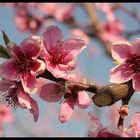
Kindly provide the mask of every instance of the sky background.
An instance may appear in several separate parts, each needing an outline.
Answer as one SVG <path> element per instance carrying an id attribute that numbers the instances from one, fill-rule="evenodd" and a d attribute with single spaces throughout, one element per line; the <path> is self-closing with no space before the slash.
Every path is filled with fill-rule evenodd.
<path id="1" fill-rule="evenodd" d="M 74 112 L 73 117 L 67 123 L 61 124 L 58 120 L 58 112 L 60 107 L 60 103 L 46 103 L 39 98 L 35 97 L 38 101 L 39 109 L 40 114 L 39 119 L 35 124 L 31 115 L 28 110 L 22 110 L 21 108 L 17 108 L 17 110 L 11 110 L 15 115 L 16 121 L 11 124 L 5 124 L 5 131 L 4 136 L 18 136 L 22 137 L 27 136 L 39 136 L 60 137 L 64 136 L 73 137 L 85 137 L 89 126 L 89 121 L 88 123 L 89 118 L 86 112 L 92 111 L 99 115 L 104 126 L 105 125 L 110 125 L 109 112 L 113 107 L 104 107 L 100 108 L 96 107 L 92 102 L 91 105 L 88 109 L 84 110 L 77 108 Z M 115 66 L 110 58 L 107 57 L 99 42 L 93 39 L 91 39 L 89 43 L 87 48 L 78 56 L 77 60 L 77 64 L 76 71 L 86 78 L 90 81 L 96 81 L 96 82 L 104 85 L 109 84 L 109 70 Z M 17 43 L 17 44 L 30 35 L 30 33 L 24 33 L 17 30 L 15 23 L 13 18 L 15 14 L 13 8 L 8 7 L 0 6 L 0 30 L 4 30 L 12 41 Z M 116 14 L 122 21 L 126 29 L 130 31 L 135 29 L 139 29 L 139 24 L 126 14 L 120 11 L 117 11 Z M 87 17 L 82 8 L 78 6 L 74 12 L 74 16 L 76 17 L 78 21 L 83 23 L 87 22 Z M 63 33 L 65 39 L 69 38 L 70 36 L 69 32 L 69 28 L 63 24 L 55 22 L 54 24 L 60 27 Z M 127 126 L 132 114 L 137 111 L 140 111 L 139 107 L 134 105 L 131 102 L 129 107 L 131 112 L 125 122 Z M 135 5 L 140 15 L 140 3 L 125 3 L 126 7 L 130 8 Z M 78 111 L 83 116 L 80 121 L 80 119 L 74 119 Z M 131 100 L 135 99 L 140 100 L 140 96 L 136 92 Z M 0 44 L 5 45 L 2 37 L 2 32 L 0 35 Z M 42 35 L 43 31 L 46 28 L 45 25 L 37 35 Z M 134 40 L 136 37 L 140 37 L 140 35 L 137 35 L 130 38 L 130 41 Z M 93 55 L 89 57 L 89 50 L 93 50 Z M 102 20 L 104 17 L 100 12 L 99 15 Z M 1 58 L 0 62 L 4 62 Z M 116 104 L 120 105 L 120 101 Z"/>

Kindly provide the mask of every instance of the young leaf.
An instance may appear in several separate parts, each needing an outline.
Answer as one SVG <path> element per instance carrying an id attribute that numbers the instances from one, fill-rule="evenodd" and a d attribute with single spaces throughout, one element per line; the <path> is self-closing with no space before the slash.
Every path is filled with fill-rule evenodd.
<path id="1" fill-rule="evenodd" d="M 5 32 L 2 30 L 3 37 L 6 47 L 7 45 L 10 41 L 10 40 Z"/>
<path id="2" fill-rule="evenodd" d="M 4 46 L 0 45 L 0 57 L 8 59 L 6 58 L 10 58 L 9 54 L 8 54 L 7 50 Z"/>

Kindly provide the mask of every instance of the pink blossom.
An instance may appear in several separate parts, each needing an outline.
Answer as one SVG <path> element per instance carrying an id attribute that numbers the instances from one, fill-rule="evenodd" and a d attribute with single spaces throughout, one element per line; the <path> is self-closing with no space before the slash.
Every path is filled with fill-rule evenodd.
<path id="1" fill-rule="evenodd" d="M 1 104 L 0 107 L 0 123 L 11 122 L 14 120 L 14 117 L 10 109 L 10 108 L 7 107 L 6 104 Z"/>
<path id="2" fill-rule="evenodd" d="M 65 40 L 66 41 L 62 41 L 62 33 L 60 29 L 58 27 L 54 26 L 50 26 L 43 34 L 43 41 L 45 49 L 42 52 L 41 56 L 45 59 L 46 65 L 47 70 L 51 72 L 55 77 L 63 77 L 67 75 L 67 71 L 74 69 L 76 64 L 75 65 L 75 60 L 77 56 L 81 51 L 81 50 L 85 48 L 85 43 L 83 40 L 74 38 Z"/>
<path id="3" fill-rule="evenodd" d="M 140 48 L 140 39 L 137 39 L 131 44 L 125 41 L 120 41 L 113 43 L 112 48 L 112 57 L 120 63 L 120 64 L 110 70 L 110 82 L 117 83 L 123 83 L 128 81 L 132 79 L 133 85 L 133 89 L 134 87 L 135 91 L 140 92 L 140 88 L 139 84 L 140 80 L 140 52 L 139 54 Z"/>
<path id="4" fill-rule="evenodd" d="M 121 40 L 119 39 L 124 40 L 121 35 L 121 34 L 124 30 L 123 24 L 121 23 L 119 19 L 115 19 L 114 21 L 107 21 L 107 22 L 102 24 L 101 29 L 102 27 L 102 32 L 101 36 L 102 34 L 102 39 L 106 41 L 115 42 L 113 41 L 117 41 Z"/>
<path id="5" fill-rule="evenodd" d="M 36 33 L 38 31 L 42 24 L 42 18 L 39 17 L 34 15 L 30 16 L 32 15 L 29 16 L 29 12 L 27 8 L 27 7 L 25 8 L 21 8 L 17 9 L 15 18 L 15 22 L 18 30 L 23 31 L 31 31 L 31 33 Z"/>
<path id="6" fill-rule="evenodd" d="M 135 112 L 132 118 L 131 123 L 127 129 L 126 127 L 123 131 L 123 137 L 140 137 L 140 123 L 139 125 L 140 117 L 140 112 L 136 112 L 136 114 Z"/>
<path id="7" fill-rule="evenodd" d="M 17 106 L 20 106 L 22 108 L 28 108 L 33 115 L 34 116 L 34 120 L 37 121 L 38 119 L 39 114 L 37 102 L 32 98 L 30 97 L 28 93 L 24 92 L 23 87 L 22 89 L 21 83 L 7 80 L 2 80 L 4 81 L 0 81 L 0 95 L 1 93 L 3 97 L 8 103 L 8 105 L 10 105 L 16 109 Z M 8 119 L 8 114 L 7 117 L 5 115 L 5 119 L 9 120 Z M 2 120 L 1 116 L 0 119 Z M 8 111 L 8 108 L 7 109 Z M 4 121 L 4 118 L 3 119 Z"/>
<path id="8" fill-rule="evenodd" d="M 116 17 L 113 10 L 112 5 L 108 3 L 95 3 L 95 7 L 98 9 L 102 10 L 104 13 L 108 21 L 115 21 Z"/>
<path id="9" fill-rule="evenodd" d="M 83 91 L 79 91 L 78 93 L 71 93 L 71 91 L 65 91 L 63 86 L 57 83 L 50 83 L 45 85 L 44 85 L 41 90 L 40 94 L 40 98 L 47 102 L 57 102 L 61 100 L 63 96 L 63 102 L 60 109 L 59 114 L 59 121 L 60 119 L 61 123 L 63 123 L 67 121 L 71 118 L 74 109 L 74 105 L 77 105 L 79 108 L 84 109 L 88 107 L 89 107 L 90 103 L 90 99 L 87 93 Z"/>
<path id="10" fill-rule="evenodd" d="M 56 20 L 60 21 L 61 22 L 66 19 L 68 19 L 72 17 L 73 12 L 75 8 L 75 4 L 73 3 L 68 3 L 70 4 L 64 3 L 42 3 L 44 4 L 40 4 L 39 3 L 38 8 L 46 14 L 47 12 L 47 15 L 52 16 L 54 16 Z"/>
<path id="11" fill-rule="evenodd" d="M 98 120 L 98 116 L 97 118 L 92 112 L 87 113 L 89 114 L 91 122 L 90 125 L 89 129 L 88 134 L 90 137 L 121 137 L 122 135 L 120 131 L 116 128 L 112 126 L 103 127 L 99 119 Z"/>
<path id="12" fill-rule="evenodd" d="M 36 79 L 36 75 L 41 74 L 45 69 L 45 63 L 41 60 L 37 59 L 37 58 L 40 54 L 40 52 L 42 48 L 41 43 L 42 45 L 40 37 L 34 36 L 33 37 L 25 39 L 19 46 L 12 43 L 10 43 L 8 44 L 9 50 L 8 48 L 9 53 L 11 56 L 11 58 L 1 65 L 0 70 L 0 72 L 1 76 L 7 79 L 12 80 L 20 80 L 25 91 L 25 92 L 30 93 L 35 93 L 37 89 L 36 85 L 37 83 Z"/>

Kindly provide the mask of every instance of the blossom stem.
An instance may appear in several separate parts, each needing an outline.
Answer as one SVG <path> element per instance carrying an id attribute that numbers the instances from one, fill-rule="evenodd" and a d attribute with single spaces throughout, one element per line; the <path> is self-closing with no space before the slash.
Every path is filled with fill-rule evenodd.
<path id="1" fill-rule="evenodd" d="M 128 88 L 129 91 L 127 95 L 128 96 L 125 96 L 122 100 L 122 106 L 128 106 L 129 102 L 131 98 L 134 93 L 134 90 L 132 84 L 132 80 L 130 81 L 129 90 Z M 118 121 L 118 130 L 119 128 L 122 132 L 123 129 L 124 117 L 122 117 L 121 113 Z"/>
<path id="2" fill-rule="evenodd" d="M 120 100 L 122 100 L 124 105 L 127 105 L 130 99 L 134 92 L 133 85 L 132 87 L 132 82 L 131 80 L 125 83 L 119 84 L 111 84 L 103 86 L 99 86 L 94 83 L 80 83 L 73 81 L 62 78 L 57 78 L 52 75 L 51 72 L 50 72 L 46 70 L 43 74 L 39 75 L 38 76 L 38 77 L 42 77 L 64 85 L 67 83 L 69 87 L 73 90 L 78 91 L 83 91 L 81 90 L 87 91 L 93 93 L 94 93 L 93 97 L 92 97 L 94 104 L 100 107 L 109 106 Z"/>

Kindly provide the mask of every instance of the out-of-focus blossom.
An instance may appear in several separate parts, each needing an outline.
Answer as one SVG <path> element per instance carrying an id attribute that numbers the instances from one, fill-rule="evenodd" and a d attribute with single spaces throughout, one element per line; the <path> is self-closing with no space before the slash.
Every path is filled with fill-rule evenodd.
<path id="1" fill-rule="evenodd" d="M 102 10 L 104 13 L 108 21 L 115 21 L 116 17 L 112 8 L 112 5 L 108 3 L 94 3 L 95 7 L 98 9 Z"/>
<path id="2" fill-rule="evenodd" d="M 42 24 L 42 18 L 38 16 L 34 15 L 30 15 L 28 9 L 26 8 L 21 8 L 16 10 L 15 21 L 17 28 L 18 29 L 21 31 L 30 31 L 32 33 L 36 33 L 40 28 Z"/>
<path id="3" fill-rule="evenodd" d="M 2 77 L 7 79 L 14 80 L 20 80 L 23 86 L 25 92 L 30 93 L 35 93 L 37 89 L 36 84 L 37 86 L 36 75 L 43 73 L 45 69 L 45 63 L 41 60 L 37 59 L 41 51 L 42 47 L 42 45 L 40 37 L 36 36 L 31 36 L 33 37 L 25 39 L 19 46 L 18 46 L 12 43 L 9 43 L 8 45 L 9 49 L 8 49 L 10 56 L 11 54 L 11 59 L 7 60 L 4 64 L 1 65 L 0 69 L 0 73 Z"/>
<path id="4" fill-rule="evenodd" d="M 85 43 L 82 39 L 73 38 L 62 41 L 62 33 L 60 29 L 56 26 L 51 26 L 47 28 L 47 29 L 43 34 L 43 39 L 44 49 L 41 54 L 40 56 L 44 59 L 46 63 L 46 67 L 48 71 L 49 71 L 56 77 L 62 77 L 66 76 L 68 71 L 74 69 L 76 65 L 75 62 L 77 55 L 84 49 L 86 44 Z"/>
<path id="5" fill-rule="evenodd" d="M 112 126 L 103 127 L 98 117 L 97 117 L 91 112 L 87 113 L 89 114 L 91 122 L 90 125 L 88 133 L 89 137 L 121 137 L 122 135 L 120 131 L 116 128 Z"/>
<path id="6" fill-rule="evenodd" d="M 131 119 L 131 123 L 127 129 L 126 127 L 123 131 L 123 137 L 140 137 L 140 122 L 139 124 L 140 120 L 140 112 L 136 112 L 133 116 L 132 121 Z"/>
<path id="7" fill-rule="evenodd" d="M 138 92 L 140 92 L 140 85 L 139 87 L 140 79 L 140 39 L 137 39 L 131 44 L 125 41 L 120 41 L 113 43 L 112 48 L 112 57 L 120 63 L 120 64 L 110 70 L 110 82 L 117 83 L 124 83 L 132 79 L 133 85 L 134 90 Z"/>
<path id="8" fill-rule="evenodd" d="M 75 8 L 76 4 L 72 3 L 66 4 L 68 3 L 41 3 L 43 4 L 39 4 L 38 7 L 39 9 L 49 16 L 54 16 L 56 20 L 60 21 L 61 22 L 64 20 L 71 18 Z"/>
<path id="9" fill-rule="evenodd" d="M 121 23 L 119 19 L 115 19 L 117 20 L 107 22 L 102 24 L 101 28 L 102 32 L 101 35 L 103 40 L 108 41 L 112 43 L 112 42 L 121 40 L 125 40 L 121 35 L 121 34 L 124 30 L 123 24 Z"/>
<path id="10" fill-rule="evenodd" d="M 0 81 L 0 94 L 2 94 L 4 100 L 5 99 L 7 101 L 8 105 L 10 105 L 15 108 L 18 106 L 20 106 L 22 108 L 28 108 L 33 115 L 34 116 L 34 120 L 37 121 L 38 119 L 39 114 L 37 102 L 32 98 L 30 97 L 28 93 L 24 92 L 23 88 L 22 87 L 21 83 L 7 80 L 2 80 L 4 81 Z M 9 118 L 8 114 L 6 118 L 6 116 L 2 118 L 2 116 L 0 116 L 0 121 L 6 119 L 5 121 L 8 120 L 8 116 Z M 0 109 L 0 114 L 2 114 L 1 110 Z M 8 108 L 7 109 L 8 111 Z"/>
<path id="11" fill-rule="evenodd" d="M 14 117 L 9 107 L 8 108 L 6 104 L 1 104 L 0 107 L 0 124 L 3 123 L 7 122 L 5 123 L 9 122 L 12 122 L 14 119 Z"/>

